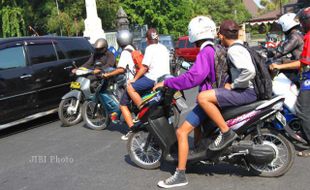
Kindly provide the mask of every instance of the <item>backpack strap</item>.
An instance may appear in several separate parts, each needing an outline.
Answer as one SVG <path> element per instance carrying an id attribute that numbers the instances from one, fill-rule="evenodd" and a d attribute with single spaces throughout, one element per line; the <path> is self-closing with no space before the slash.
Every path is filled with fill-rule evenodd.
<path id="1" fill-rule="evenodd" d="M 135 76 L 135 72 L 134 74 L 129 68 L 129 64 L 127 64 L 126 67 L 127 73 L 128 71 L 134 76 Z M 124 49 L 124 51 L 126 51 L 130 53 L 130 54 L 135 50 L 128 49 Z M 128 74 L 128 76 L 127 79 L 129 76 Z"/>

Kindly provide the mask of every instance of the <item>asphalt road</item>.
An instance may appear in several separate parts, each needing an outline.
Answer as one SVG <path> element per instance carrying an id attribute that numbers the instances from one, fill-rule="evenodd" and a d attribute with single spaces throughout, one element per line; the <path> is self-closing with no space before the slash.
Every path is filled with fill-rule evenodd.
<path id="1" fill-rule="evenodd" d="M 85 128 L 83 123 L 70 127 L 61 127 L 61 123 L 57 120 L 57 115 L 53 115 L 29 123 L 11 128 L 0 132 L 0 190 L 96 190 L 100 189 L 107 190 L 132 190 L 159 189 L 156 185 L 158 181 L 167 178 L 174 172 L 175 166 L 164 162 L 160 169 L 154 170 L 144 170 L 137 167 L 131 162 L 127 153 L 126 142 L 120 140 L 121 135 L 126 132 L 126 127 L 122 126 L 111 126 L 107 129 L 102 131 L 96 131 Z M 226 190 L 310 190 L 310 158 L 302 158 L 296 157 L 295 162 L 293 166 L 286 175 L 278 178 L 265 178 L 253 176 L 246 171 L 237 167 L 226 165 L 209 166 L 203 165 L 194 165 L 188 167 L 187 174 L 189 185 L 177 189 L 201 189 Z M 193 106 L 195 101 L 195 91 L 190 91 L 186 93 L 189 104 Z M 183 118 L 186 113 L 183 113 Z"/>

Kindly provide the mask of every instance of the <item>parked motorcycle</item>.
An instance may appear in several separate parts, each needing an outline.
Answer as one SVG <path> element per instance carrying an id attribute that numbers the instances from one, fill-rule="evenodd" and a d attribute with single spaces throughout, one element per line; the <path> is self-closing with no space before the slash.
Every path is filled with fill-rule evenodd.
<path id="1" fill-rule="evenodd" d="M 244 167 L 258 175 L 271 177 L 280 176 L 286 173 L 292 166 L 294 159 L 294 147 L 283 135 L 273 128 L 262 128 L 266 122 L 272 122 L 281 110 L 284 102 L 284 98 L 280 96 L 267 101 L 260 101 L 244 106 L 229 108 L 222 110 L 222 114 L 227 122 L 228 126 L 238 134 L 239 138 L 226 148 L 220 151 L 212 151 L 207 148 L 215 139 L 219 133 L 218 128 L 210 121 L 203 131 L 203 138 L 202 140 L 204 147 L 201 151 L 189 151 L 188 162 L 193 163 L 197 162 L 212 163 L 226 162 Z M 172 89 L 167 90 L 160 90 L 156 96 L 157 102 L 149 105 L 144 116 L 142 125 L 134 130 L 133 134 L 129 138 L 127 146 L 128 152 L 131 159 L 136 165 L 144 169 L 153 169 L 158 168 L 163 160 L 171 162 L 176 162 L 178 158 L 177 153 L 177 140 L 175 130 L 168 122 L 166 110 L 171 106 L 171 101 L 174 94 Z"/>
<path id="2" fill-rule="evenodd" d="M 125 76 L 119 75 L 118 76 L 106 79 L 103 79 L 101 83 L 96 90 L 95 95 L 91 100 L 85 102 L 83 106 L 82 115 L 85 121 L 87 126 L 92 129 L 99 130 L 105 129 L 109 124 L 115 113 L 118 117 L 122 114 L 119 108 L 119 100 L 121 95 L 125 90 L 123 87 L 126 82 Z M 178 126 L 179 116 L 182 110 L 187 108 L 185 102 L 186 101 L 181 100 L 181 96 L 174 100 L 176 101 L 170 112 L 169 121 L 176 127 Z M 133 116 L 138 116 L 133 119 L 137 123 L 139 120 L 139 116 L 143 110 L 140 111 L 136 106 L 134 106 L 132 102 L 129 106 L 131 112 Z M 148 92 L 145 96 L 141 97 L 144 103 L 149 98 L 152 93 Z"/>
<path id="3" fill-rule="evenodd" d="M 75 81 L 71 82 L 70 86 L 71 90 L 66 94 L 63 96 L 58 109 L 58 114 L 61 122 L 66 126 L 70 126 L 74 125 L 78 123 L 82 120 L 82 105 L 85 100 L 85 99 L 89 98 L 93 96 L 93 93 L 91 93 L 91 83 L 90 79 L 89 79 L 85 77 L 91 74 L 92 74 L 93 70 L 82 67 L 76 69 L 75 75 L 79 77 Z"/>

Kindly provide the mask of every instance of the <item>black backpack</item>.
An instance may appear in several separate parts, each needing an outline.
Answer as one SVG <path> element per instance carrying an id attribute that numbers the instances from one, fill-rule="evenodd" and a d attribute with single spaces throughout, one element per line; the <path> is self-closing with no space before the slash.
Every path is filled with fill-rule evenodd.
<path id="1" fill-rule="evenodd" d="M 247 49 L 251 56 L 256 72 L 256 74 L 253 80 L 252 80 L 257 97 L 260 100 L 267 100 L 272 98 L 272 80 L 268 69 L 266 64 L 266 58 L 262 57 L 261 55 L 251 48 L 242 44 L 236 43 L 231 46 L 238 45 L 240 45 Z"/>

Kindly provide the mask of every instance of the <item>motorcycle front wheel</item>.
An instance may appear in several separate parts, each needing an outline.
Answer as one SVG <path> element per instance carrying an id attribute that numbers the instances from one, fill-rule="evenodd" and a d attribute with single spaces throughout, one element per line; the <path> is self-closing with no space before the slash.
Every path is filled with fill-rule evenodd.
<path id="1" fill-rule="evenodd" d="M 81 122 L 82 118 L 82 107 L 80 103 L 75 97 L 71 97 L 64 99 L 60 102 L 58 110 L 58 115 L 60 120 L 63 124 L 65 126 L 71 126 Z M 75 111 L 75 107 L 77 106 L 77 108 Z"/>
<path id="2" fill-rule="evenodd" d="M 264 144 L 271 146 L 274 149 L 275 153 L 275 158 L 270 163 L 266 164 L 262 164 L 262 165 L 251 163 L 251 160 L 249 160 L 250 166 L 251 168 L 254 173 L 260 176 L 267 177 L 276 177 L 284 175 L 291 167 L 294 161 L 295 155 L 295 150 L 293 146 L 282 134 L 277 131 L 267 128 L 265 128 L 261 130 L 261 140 L 262 138 Z M 251 139 L 256 145 L 259 142 L 257 133 L 255 132 L 254 132 L 250 134 L 244 139 Z"/>
<path id="3" fill-rule="evenodd" d="M 83 105 L 82 114 L 83 118 L 86 123 L 87 127 L 88 127 L 95 130 L 102 130 L 106 128 L 109 124 L 110 120 L 108 113 L 104 106 L 100 104 L 98 104 L 92 101 L 86 101 Z"/>
<path id="4" fill-rule="evenodd" d="M 138 166 L 144 169 L 149 169 L 147 170 L 159 168 L 162 155 L 162 151 L 159 146 L 155 141 L 155 140 L 148 131 L 137 131 L 139 132 L 135 132 L 129 137 L 127 147 L 129 155 L 132 161 Z"/>

